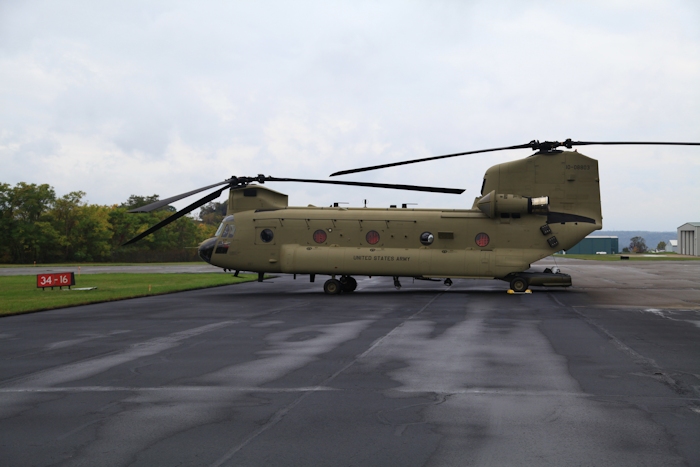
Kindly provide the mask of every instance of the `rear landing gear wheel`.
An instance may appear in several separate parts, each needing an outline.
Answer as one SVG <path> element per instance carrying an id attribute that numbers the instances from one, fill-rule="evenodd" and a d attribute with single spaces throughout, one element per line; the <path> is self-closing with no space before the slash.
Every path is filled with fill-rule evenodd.
<path id="1" fill-rule="evenodd" d="M 522 293 L 526 291 L 528 287 L 528 285 L 527 280 L 521 277 L 516 277 L 511 280 L 510 285 L 511 289 L 515 292 L 518 293 Z"/>
<path id="2" fill-rule="evenodd" d="M 357 282 L 353 277 L 349 276 L 343 276 L 340 278 L 340 282 L 342 287 L 342 291 L 345 292 L 354 292 L 357 287 Z"/>
<path id="3" fill-rule="evenodd" d="M 336 279 L 330 279 L 325 282 L 324 287 L 324 292 L 331 295 L 335 294 L 339 294 L 342 290 L 342 286 L 341 282 Z"/>

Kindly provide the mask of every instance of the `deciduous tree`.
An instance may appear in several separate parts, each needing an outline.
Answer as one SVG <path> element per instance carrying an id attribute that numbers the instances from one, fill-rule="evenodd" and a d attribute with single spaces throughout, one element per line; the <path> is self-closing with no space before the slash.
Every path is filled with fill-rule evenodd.
<path id="1" fill-rule="evenodd" d="M 643 238 L 639 236 L 636 236 L 631 238 L 629 247 L 630 251 L 637 253 L 643 253 L 647 251 L 647 247 Z"/>
<path id="2" fill-rule="evenodd" d="M 43 234 L 47 228 L 37 223 L 46 220 L 46 214 L 53 206 L 56 197 L 53 188 L 46 184 L 39 185 L 20 182 L 15 187 L 11 187 L 7 184 L 0 184 L 0 249 L 0 256 L 7 258 L 16 263 L 31 262 L 38 259 Z"/>
<path id="3" fill-rule="evenodd" d="M 184 248 L 195 248 L 198 243 L 214 234 L 217 225 L 208 225 L 190 216 L 183 217 L 135 244 L 125 248 L 120 245 L 171 215 L 176 210 L 171 205 L 149 213 L 137 214 L 126 211 L 159 200 L 158 195 L 146 196 L 131 195 L 128 200 L 120 205 L 106 206 L 89 204 L 84 201 L 85 192 L 77 191 L 71 192 L 57 199 L 53 188 L 46 184 L 41 185 L 20 183 L 13 187 L 5 183 L 0 183 L 0 262 L 27 263 L 34 261 L 44 262 L 61 261 L 103 261 L 112 259 L 113 252 L 141 259 L 140 252 L 150 252 L 148 258 L 160 257 L 167 258 L 183 257 Z M 169 252 L 166 256 L 152 252 Z M 211 211 L 222 210 L 220 205 Z M 225 213 L 225 203 L 216 203 L 222 205 Z"/>
<path id="4" fill-rule="evenodd" d="M 219 225 L 226 214 L 227 210 L 227 202 L 210 202 L 205 205 L 200 209 L 199 216 L 203 223 L 210 225 Z"/>

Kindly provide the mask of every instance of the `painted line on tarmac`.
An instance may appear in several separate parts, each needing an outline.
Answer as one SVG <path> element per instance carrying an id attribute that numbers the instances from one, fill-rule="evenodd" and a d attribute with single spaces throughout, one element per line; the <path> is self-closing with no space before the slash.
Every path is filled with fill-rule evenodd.
<path id="1" fill-rule="evenodd" d="M 676 393 L 687 393 L 688 391 L 681 383 L 670 376 L 660 367 L 654 359 L 646 357 L 625 344 L 604 327 L 593 320 L 574 307 L 565 305 L 550 293 L 549 296 L 562 307 L 571 309 L 575 313 L 586 323 L 608 337 L 611 343 L 622 352 L 628 355 L 634 363 L 639 365 L 652 375 L 649 376 L 665 384 Z"/>
<path id="2" fill-rule="evenodd" d="M 132 392 L 159 392 L 166 393 L 170 392 L 235 393 L 264 393 L 269 394 L 327 392 L 339 392 L 376 391 L 372 389 L 343 389 L 326 386 L 292 387 L 279 388 L 247 387 L 195 386 L 132 387 L 120 386 L 81 386 L 79 387 L 28 387 L 0 388 L 0 394 L 34 393 L 38 394 L 51 393 L 89 393 Z M 409 389 L 395 388 L 391 391 L 407 394 L 431 394 L 447 396 L 472 395 L 476 396 L 537 397 L 568 397 L 600 399 L 621 398 L 629 401 L 630 396 L 626 394 L 590 394 L 583 392 L 575 392 L 544 390 L 517 390 L 486 388 L 468 388 L 451 390 L 423 388 L 419 389 Z M 700 397 L 684 397 L 639 395 L 632 398 L 636 399 L 653 400 L 679 400 L 700 402 Z M 700 407 L 690 406 L 691 410 L 700 414 Z"/>

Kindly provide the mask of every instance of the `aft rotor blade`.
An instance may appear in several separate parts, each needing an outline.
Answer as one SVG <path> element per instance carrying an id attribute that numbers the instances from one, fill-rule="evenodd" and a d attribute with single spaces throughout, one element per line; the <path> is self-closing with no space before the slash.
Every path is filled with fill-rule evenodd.
<path id="1" fill-rule="evenodd" d="M 700 146 L 700 142 L 598 142 L 576 141 L 569 141 L 562 143 L 563 146 L 570 147 L 569 144 L 572 146 L 597 145 L 660 145 L 683 146 Z"/>
<path id="2" fill-rule="evenodd" d="M 660 145 L 683 146 L 700 146 L 699 142 L 597 142 L 575 141 L 568 139 L 563 142 L 553 141 L 545 141 L 541 142 L 534 140 L 526 144 L 464 152 L 431 157 L 398 162 L 347 170 L 341 171 L 331 174 L 331 176 L 342 175 L 379 169 L 422 162 L 466 155 L 492 152 L 515 149 L 530 149 L 548 152 L 562 146 L 570 149 L 575 146 L 596 145 Z"/>
<path id="3" fill-rule="evenodd" d="M 121 246 L 126 246 L 134 243 L 162 228 L 182 217 L 197 208 L 219 197 L 224 189 L 228 188 L 226 186 L 213 192 L 189 205 L 182 210 L 177 212 L 125 243 Z"/>
<path id="4" fill-rule="evenodd" d="M 361 172 L 385 168 L 416 163 L 428 161 L 448 158 L 466 155 L 491 152 L 505 150 L 530 148 L 532 147 L 531 143 L 505 147 L 463 152 L 411 160 L 385 164 L 341 171 L 333 173 L 329 176 L 335 176 Z"/>
<path id="5" fill-rule="evenodd" d="M 462 194 L 466 189 L 461 189 L 437 187 L 418 186 L 414 185 L 388 184 L 363 182 L 338 181 L 306 179 L 286 178 L 280 178 L 265 176 L 263 181 L 278 182 L 298 182 L 323 184 L 342 185 L 393 189 L 415 191 L 454 194 Z"/>
<path id="6" fill-rule="evenodd" d="M 233 181 L 230 179 L 214 184 L 210 185 L 191 191 L 184 193 L 165 199 L 161 200 L 139 207 L 130 210 L 127 212 L 133 213 L 146 212 L 150 212 L 174 202 L 201 192 L 214 187 L 226 184 L 229 184 Z"/>

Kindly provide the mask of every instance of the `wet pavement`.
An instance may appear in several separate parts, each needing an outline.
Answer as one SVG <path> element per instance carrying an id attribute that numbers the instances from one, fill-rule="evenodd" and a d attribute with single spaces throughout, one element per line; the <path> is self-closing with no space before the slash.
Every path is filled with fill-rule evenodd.
<path id="1" fill-rule="evenodd" d="M 508 296 L 506 282 L 456 280 L 450 288 L 439 282 L 403 280 L 402 290 L 393 289 L 391 278 L 358 278 L 357 292 L 329 297 L 322 293 L 323 277 L 310 284 L 307 276 L 283 276 L 272 280 L 31 314 L 0 319 L 0 465 L 403 465 L 700 465 L 700 262 L 607 263 L 557 259 L 558 267 L 575 278 L 572 289 L 533 289 L 533 294 Z M 537 264 L 537 269 L 554 264 L 549 260 Z"/>

